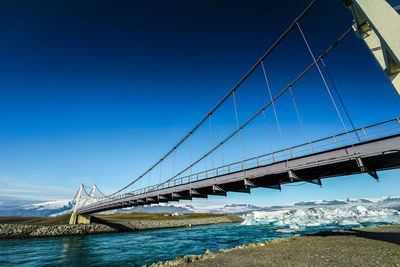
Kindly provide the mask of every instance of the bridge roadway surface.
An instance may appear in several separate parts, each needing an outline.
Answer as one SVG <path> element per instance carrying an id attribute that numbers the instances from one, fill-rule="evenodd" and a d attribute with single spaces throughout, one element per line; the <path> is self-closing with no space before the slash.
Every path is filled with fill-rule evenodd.
<path id="1" fill-rule="evenodd" d="M 289 158 L 277 161 L 278 156 L 277 152 L 254 158 L 239 163 L 242 169 L 235 171 L 229 170 L 229 166 L 233 166 L 233 164 L 213 169 L 215 177 L 199 179 L 199 174 L 195 174 L 188 177 L 179 178 L 166 183 L 147 188 L 142 191 L 128 193 L 104 199 L 78 209 L 77 214 L 89 214 L 114 209 L 181 200 L 189 200 L 193 198 L 205 198 L 209 195 L 219 195 L 226 196 L 226 192 L 239 192 L 250 193 L 251 188 L 263 187 L 280 190 L 282 184 L 294 183 L 303 181 L 321 185 L 321 179 L 361 173 L 366 172 L 378 180 L 377 171 L 400 168 L 400 119 L 390 121 L 361 129 L 348 133 L 334 136 L 296 147 L 309 146 L 313 153 L 298 156 L 294 156 L 296 146 L 279 152 L 288 151 Z M 328 144 L 320 145 L 329 147 L 329 140 L 333 140 L 336 147 L 317 152 L 317 143 L 323 141 Z M 365 131 L 376 127 L 379 138 L 372 139 Z M 397 125 L 388 129 L 382 130 L 378 128 L 389 123 Z M 267 164 L 262 163 L 266 155 L 273 161 Z M 220 173 L 228 168 L 225 174 L 218 175 L 218 169 Z M 384 131 L 388 131 L 386 135 L 381 136 Z M 257 162 L 252 167 L 250 162 Z M 339 145 L 344 142 L 349 142 L 345 145 Z"/>

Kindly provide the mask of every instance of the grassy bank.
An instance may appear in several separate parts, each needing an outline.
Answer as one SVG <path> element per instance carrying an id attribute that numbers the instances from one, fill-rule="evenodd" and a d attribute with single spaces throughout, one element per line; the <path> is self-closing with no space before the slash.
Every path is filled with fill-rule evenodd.
<path id="1" fill-rule="evenodd" d="M 116 222 L 121 222 L 143 220 L 153 220 L 157 221 L 162 220 L 182 220 L 203 219 L 224 217 L 228 215 L 220 214 L 198 214 L 200 213 L 185 214 L 177 216 L 171 216 L 167 213 L 143 213 L 134 212 L 130 213 L 122 213 L 106 215 L 97 214 L 92 216 L 93 221 L 97 222 L 102 220 Z M 37 225 L 64 225 L 69 224 L 70 214 L 54 217 L 0 217 L 0 224 L 14 224 Z M 239 222 L 241 219 L 236 216 L 232 216 L 232 218 L 236 218 Z"/>
<path id="2" fill-rule="evenodd" d="M 37 225 L 64 225 L 69 223 L 70 214 L 66 214 L 68 215 L 64 215 L 56 217 L 0 217 L 0 224 L 16 224 Z"/>
<path id="3" fill-rule="evenodd" d="M 273 240 L 262 243 L 243 245 L 230 249 L 223 249 L 214 253 L 208 251 L 203 255 L 188 255 L 183 257 L 179 257 L 172 261 L 168 261 L 164 263 L 156 263 L 150 266 L 190 266 L 197 267 L 220 266 L 322 266 L 400 266 L 400 224 L 382 226 L 339 231 L 325 232 L 314 235 L 306 236 L 295 236 L 290 238 Z"/>
<path id="4" fill-rule="evenodd" d="M 91 216 L 93 223 L 86 225 L 68 225 L 69 215 L 65 215 L 57 217 L 0 217 L 0 238 L 19 238 L 63 236 L 102 233 L 122 232 L 155 229 L 181 227 L 212 224 L 223 223 L 230 223 L 243 221 L 240 217 L 232 215 L 200 214 L 188 214 L 177 216 L 165 216 L 168 214 L 134 213 L 128 213 L 126 214 L 100 215 Z"/>

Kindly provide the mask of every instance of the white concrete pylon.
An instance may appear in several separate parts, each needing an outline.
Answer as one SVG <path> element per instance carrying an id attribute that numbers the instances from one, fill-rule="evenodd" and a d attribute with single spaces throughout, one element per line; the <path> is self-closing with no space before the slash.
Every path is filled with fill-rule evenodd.
<path id="1" fill-rule="evenodd" d="M 345 2 L 351 10 L 355 20 L 355 24 L 353 27 L 358 37 L 359 37 L 365 42 L 367 46 L 400 96 L 400 15 L 384 0 L 349 0 Z"/>
<path id="2" fill-rule="evenodd" d="M 81 184 L 76 197 L 75 201 L 75 205 L 73 210 L 73 214 L 72 212 L 70 219 L 69 224 L 76 224 L 76 216 L 77 218 L 76 214 L 80 198 L 81 198 L 82 188 L 83 190 L 83 184 Z"/>
<path id="3" fill-rule="evenodd" d="M 92 204 L 94 202 L 95 196 L 95 191 L 97 187 L 96 185 L 92 186 L 87 186 L 83 184 L 81 184 L 75 199 L 75 203 L 73 211 L 70 218 L 69 224 L 74 224 L 78 223 L 78 220 L 77 211 L 79 207 L 80 200 L 83 198 L 86 198 L 89 202 L 89 204 Z M 84 189 L 85 188 L 90 188 L 91 190 L 89 194 L 90 195 L 86 195 L 82 196 L 82 192 Z"/>

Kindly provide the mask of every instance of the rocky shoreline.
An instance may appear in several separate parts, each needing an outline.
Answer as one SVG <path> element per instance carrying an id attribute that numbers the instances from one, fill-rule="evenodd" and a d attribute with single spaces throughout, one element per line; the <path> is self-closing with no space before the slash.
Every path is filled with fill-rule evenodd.
<path id="1" fill-rule="evenodd" d="M 326 232 L 303 236 L 297 235 L 287 238 L 282 238 L 264 242 L 241 245 L 228 249 L 222 249 L 213 253 L 207 249 L 205 253 L 201 255 L 188 255 L 181 257 L 177 257 L 173 260 L 144 265 L 141 267 L 157 267 L 178 266 L 187 265 L 200 267 L 213 266 L 400 266 L 400 224 L 395 223 L 391 225 L 374 226 L 366 228 L 362 227 L 354 229 Z"/>
<path id="2" fill-rule="evenodd" d="M 193 263 L 197 261 L 201 261 L 215 258 L 223 253 L 227 253 L 235 250 L 242 249 L 246 249 L 264 247 L 268 245 L 274 244 L 282 242 L 286 242 L 300 237 L 300 235 L 296 235 L 289 238 L 281 238 L 269 241 L 257 243 L 253 243 L 235 246 L 234 248 L 226 249 L 221 249 L 213 253 L 208 248 L 204 254 L 196 255 L 195 254 L 191 255 L 186 255 L 182 257 L 178 256 L 174 260 L 170 260 L 163 262 L 159 262 L 150 264 L 150 265 L 146 264 L 141 267 L 162 267 L 175 266 L 184 265 L 189 263 Z"/>
<path id="3" fill-rule="evenodd" d="M 239 217 L 231 215 L 222 215 L 222 216 L 207 218 L 185 219 L 143 220 L 128 220 L 116 223 L 103 223 L 105 224 L 96 223 L 85 225 L 39 225 L 17 224 L 0 224 L 0 239 L 32 238 L 39 237 L 51 237 L 62 236 L 81 235 L 107 233 L 135 231 L 143 230 L 167 228 L 185 227 L 189 226 L 215 224 L 222 223 L 228 223 L 239 222 L 243 219 Z"/>

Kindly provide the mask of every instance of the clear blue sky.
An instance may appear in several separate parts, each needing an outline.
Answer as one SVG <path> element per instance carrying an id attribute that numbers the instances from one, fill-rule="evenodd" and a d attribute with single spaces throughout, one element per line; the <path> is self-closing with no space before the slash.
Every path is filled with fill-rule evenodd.
<path id="1" fill-rule="evenodd" d="M 96 184 L 105 192 L 110 193 L 127 184 L 144 171 L 191 129 L 248 70 L 309 2 L 305 1 L 37 1 L 10 1 L 0 2 L 0 196 L 33 199 L 71 199 L 80 184 Z M 400 99 L 361 40 L 351 33 L 325 60 L 353 120 L 357 128 L 400 116 Z M 400 194 L 400 170 L 381 172 L 381 182 L 377 183 L 366 174 L 325 180 L 323 189 L 310 185 L 292 187 L 286 186 L 281 193 L 265 189 L 256 189 L 250 196 L 231 193 L 226 201 L 260 204 L 280 203 L 310 199 L 355 197 L 371 197 Z M 308 137 L 315 139 L 343 131 L 317 71 L 315 68 L 294 86 L 293 90 Z M 321 1 L 301 23 L 315 54 L 319 55 L 352 24 L 352 15 L 339 1 Z M 265 62 L 273 93 L 278 92 L 313 61 L 298 31 L 294 30 L 272 55 Z M 243 123 L 266 102 L 266 90 L 262 73 L 259 68 L 237 92 L 239 121 Z M 289 95 L 285 94 L 276 104 L 286 145 L 298 144 L 304 141 Z M 259 118 L 243 132 L 245 157 L 269 152 L 263 119 Z M 235 120 L 231 98 L 213 118 L 213 144 L 235 129 Z M 193 160 L 209 148 L 209 129 L 207 124 L 193 138 Z M 225 162 L 241 159 L 242 154 L 236 137 L 224 149 Z M 267 119 L 274 149 L 282 147 L 271 110 L 267 110 Z M 176 171 L 189 164 L 189 144 L 176 153 Z M 162 168 L 162 181 L 173 174 L 171 159 Z M 207 160 L 208 166 L 221 164 L 220 152 Z M 159 182 L 159 169 L 152 173 L 150 183 Z M 148 177 L 136 186 L 147 186 Z"/>

